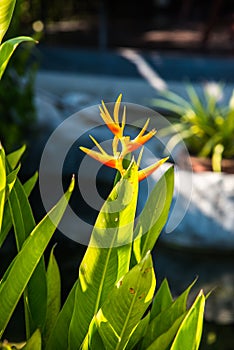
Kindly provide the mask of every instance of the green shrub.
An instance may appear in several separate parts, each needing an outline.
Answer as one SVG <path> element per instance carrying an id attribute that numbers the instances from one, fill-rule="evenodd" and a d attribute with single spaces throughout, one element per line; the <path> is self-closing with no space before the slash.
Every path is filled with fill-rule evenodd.
<path id="1" fill-rule="evenodd" d="M 0 138 L 8 151 L 11 151 L 21 144 L 25 143 L 29 135 L 32 131 L 36 116 L 33 97 L 34 89 L 33 91 L 36 68 L 35 63 L 29 63 L 29 58 L 31 51 L 31 46 L 17 52 L 17 56 L 13 63 L 11 63 L 9 69 L 3 74 L 10 57 L 18 44 L 24 41 L 35 41 L 31 38 L 27 37 L 19 37 L 10 39 L 1 44 L 0 49 L 0 76 L 1 80 L 0 89 Z M 11 20 L 12 13 L 15 5 L 15 1 L 4 1 L 0 6 L 0 10 L 2 15 L 0 22 L 0 44 L 5 35 Z"/>
<path id="2" fill-rule="evenodd" d="M 160 165 L 162 161 L 148 168 L 138 171 L 138 165 L 132 160 L 127 169 L 116 163 L 122 173 L 100 212 L 94 226 L 89 245 L 79 268 L 79 276 L 61 310 L 60 307 L 60 281 L 59 270 L 52 250 L 49 264 L 46 272 L 43 253 L 63 213 L 74 186 L 74 179 L 66 194 L 44 219 L 36 226 L 28 200 L 28 196 L 37 178 L 32 178 L 23 186 L 17 176 L 19 169 L 18 162 L 23 150 L 21 149 L 6 157 L 2 147 L 0 167 L 1 177 L 0 191 L 1 227 L 0 242 L 3 243 L 12 225 L 14 229 L 18 253 L 1 279 L 0 288 L 0 335 L 4 337 L 4 331 L 22 294 L 24 300 L 26 337 L 25 348 L 42 349 L 160 349 L 198 349 L 201 337 L 205 299 L 201 290 L 191 307 L 187 310 L 187 298 L 192 285 L 177 299 L 173 300 L 166 279 L 162 284 L 155 296 L 156 279 L 151 255 L 151 251 L 167 219 L 173 193 L 173 167 L 169 169 L 156 184 L 135 226 L 134 221 L 138 195 L 138 181 L 144 178 Z M 141 133 L 133 140 L 122 139 L 126 147 L 134 148 L 138 141 L 145 142 L 151 132 L 145 135 Z M 93 151 L 92 156 L 99 157 L 98 152 Z M 9 350 L 12 344 L 7 344 Z"/>
<path id="3" fill-rule="evenodd" d="M 28 197 L 36 182 L 37 174 L 23 184 L 18 177 L 20 159 L 24 151 L 22 148 L 6 156 L 3 148 L 0 144 L 0 248 L 13 227 L 18 252 L 0 280 L 0 339 L 4 339 L 4 332 L 22 296 L 24 303 L 26 341 L 20 344 L 12 344 L 4 340 L 0 345 L 2 349 L 44 349 L 48 350 L 99 349 L 152 349 L 157 350 L 198 349 L 201 338 L 205 298 L 201 290 L 191 307 L 187 310 L 187 298 L 192 285 L 179 297 L 174 302 L 166 279 L 154 297 L 156 282 L 151 253 L 159 234 L 166 222 L 173 194 L 173 168 L 169 169 L 156 184 L 135 227 L 134 222 L 138 196 L 138 182 L 148 176 L 166 160 L 166 158 L 145 169 L 138 171 L 141 155 L 136 163 L 133 158 L 126 167 L 124 161 L 127 155 L 153 137 L 155 130 L 145 134 L 148 122 L 134 140 L 124 135 L 125 113 L 120 125 L 118 117 L 120 102 L 120 97 L 115 106 L 113 120 L 103 102 L 101 109 L 101 116 L 114 135 L 113 146 L 113 155 L 108 155 L 92 137 L 100 152 L 89 150 L 83 147 L 83 151 L 102 162 L 117 169 L 119 173 L 114 187 L 102 208 L 95 223 L 88 248 L 80 265 L 78 278 L 64 304 L 60 308 L 60 274 L 52 249 L 48 266 L 46 270 L 43 254 L 65 210 L 74 187 L 74 178 L 65 194 L 44 218 L 36 225 Z M 23 40 L 18 38 L 2 44 L 0 49 L 3 54 L 0 59 L 0 67 L 2 73 L 16 45 Z M 0 27 L 3 38 L 13 11 L 14 1 L 7 0 L 0 10 L 6 15 L 0 18 Z M 121 143 L 121 152 L 117 144 Z"/>
<path id="4" fill-rule="evenodd" d="M 179 95 L 170 91 L 162 92 L 162 97 L 154 100 L 153 105 L 157 108 L 161 108 L 165 110 L 173 116 L 178 116 L 173 121 L 173 125 L 162 130 L 162 135 L 172 135 L 167 147 L 171 150 L 182 138 L 185 142 L 191 154 L 197 156 L 212 159 L 212 166 L 214 171 L 221 171 L 222 167 L 222 158 L 230 159 L 234 157 L 234 91 L 227 105 L 222 105 L 220 99 L 223 93 L 222 87 L 213 83 L 204 87 L 200 97 L 191 85 L 187 87 L 188 101 Z"/>

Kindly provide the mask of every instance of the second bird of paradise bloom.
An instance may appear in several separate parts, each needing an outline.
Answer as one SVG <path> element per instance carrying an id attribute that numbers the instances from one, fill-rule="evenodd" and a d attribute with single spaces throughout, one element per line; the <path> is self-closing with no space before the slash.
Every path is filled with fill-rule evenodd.
<path id="1" fill-rule="evenodd" d="M 153 129 L 147 133 L 146 132 L 149 122 L 149 118 L 137 136 L 132 140 L 131 140 L 130 136 L 124 136 L 124 129 L 126 122 L 126 107 L 124 106 L 121 124 L 120 125 L 119 118 L 119 111 L 122 97 L 121 93 L 114 104 L 113 118 L 110 114 L 104 102 L 102 100 L 102 104 L 100 107 L 100 114 L 103 120 L 114 136 L 112 143 L 113 154 L 111 155 L 107 153 L 95 139 L 95 138 L 90 135 L 90 137 L 100 152 L 83 147 L 80 147 L 80 149 L 91 157 L 95 159 L 101 163 L 112 168 L 117 169 L 120 173 L 122 177 L 126 171 L 123 165 L 123 161 L 128 154 L 136 150 L 141 147 L 155 135 L 156 131 L 157 130 Z M 150 175 L 162 165 L 168 158 L 167 157 L 158 161 L 152 165 L 144 169 L 138 171 L 138 180 L 140 181 L 146 178 Z M 138 158 L 137 163 L 138 167 L 140 165 L 140 161 L 142 156 L 143 147 Z M 119 143 L 120 145 L 120 151 L 119 148 Z"/>

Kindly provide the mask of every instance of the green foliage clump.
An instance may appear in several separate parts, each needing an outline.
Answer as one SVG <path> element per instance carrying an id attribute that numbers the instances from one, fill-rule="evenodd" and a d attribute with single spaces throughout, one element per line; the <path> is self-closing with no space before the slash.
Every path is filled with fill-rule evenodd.
<path id="1" fill-rule="evenodd" d="M 60 276 L 58 266 L 52 249 L 48 266 L 46 270 L 43 254 L 63 214 L 74 187 L 74 179 L 63 197 L 40 223 L 36 225 L 28 199 L 36 180 L 36 175 L 23 185 L 17 177 L 19 169 L 18 162 L 23 152 L 23 148 L 7 156 L 1 146 L 0 153 L 0 228 L 0 246 L 2 245 L 13 225 L 18 253 L 2 277 L 0 284 L 0 338 L 4 337 L 4 332 L 21 297 L 24 301 L 26 340 L 23 344 L 25 349 L 108 349 L 148 349 L 173 350 L 183 348 L 198 349 L 201 338 L 205 298 L 201 290 L 191 307 L 187 309 L 187 298 L 192 285 L 177 299 L 173 300 L 167 281 L 163 282 L 155 296 L 156 279 L 151 255 L 151 251 L 166 221 L 173 193 L 173 167 L 169 169 L 156 184 L 135 227 L 134 222 L 138 193 L 138 166 L 133 162 L 111 192 L 99 214 L 93 230 L 88 248 L 80 265 L 78 278 L 61 309 L 60 304 Z M 9 350 L 15 348 L 9 343 L 3 342 L 2 347 L 7 345 Z M 21 348 L 22 344 L 15 344 L 16 348 Z M 117 204 L 119 211 L 113 211 Z"/>
<path id="2" fill-rule="evenodd" d="M 234 91 L 232 94 L 227 105 L 223 106 L 221 101 L 223 92 L 222 87 L 214 83 L 210 83 L 204 87 L 201 97 L 190 84 L 187 88 L 188 100 L 173 92 L 169 91 L 162 92 L 162 97 L 154 100 L 153 105 L 157 108 L 161 108 L 176 117 L 173 121 L 173 125 L 162 130 L 162 135 L 172 135 L 167 148 L 172 149 L 182 138 L 185 142 L 191 154 L 197 156 L 212 159 L 212 167 L 214 171 L 222 171 L 222 158 L 230 159 L 234 158 Z"/>
<path id="3" fill-rule="evenodd" d="M 2 43 L 0 47 L 0 76 L 1 80 L 0 89 L 0 138 L 9 152 L 16 148 L 19 144 L 23 144 L 28 140 L 29 136 L 33 129 L 33 125 L 36 119 L 36 113 L 34 103 L 34 81 L 36 69 L 36 64 L 29 62 L 32 47 L 29 46 L 23 50 L 18 50 L 15 60 L 10 65 L 7 71 L 4 73 L 10 57 L 20 42 L 27 41 L 34 41 L 34 39 L 27 37 L 18 37 L 11 39 L 9 39 Z M 0 10 L 2 15 L 0 22 L 0 43 L 5 36 L 10 22 L 13 10 L 15 5 L 15 1 L 5 1 L 0 6 Z M 17 28 L 17 22 L 14 17 L 14 24 Z M 10 32 L 14 32 L 12 28 Z"/>
<path id="4" fill-rule="evenodd" d="M 22 73 L 15 64 L 9 66 L 9 68 L 2 78 L 0 86 L 0 138 L 4 144 L 7 150 L 13 150 L 20 144 L 26 143 L 29 139 L 29 135 L 33 133 L 36 119 L 36 112 L 34 102 L 34 84 L 35 72 L 33 68 L 31 67 Z M 21 69 L 24 65 L 21 57 L 23 52 L 22 50 L 18 56 L 17 65 L 18 63 Z"/>

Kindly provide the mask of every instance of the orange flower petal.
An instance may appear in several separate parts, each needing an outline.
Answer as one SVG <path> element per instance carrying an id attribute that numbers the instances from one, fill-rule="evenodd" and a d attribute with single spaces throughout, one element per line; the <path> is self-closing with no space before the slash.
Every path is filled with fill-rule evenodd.
<path id="1" fill-rule="evenodd" d="M 129 141 L 129 142 L 126 147 L 128 152 L 132 152 L 136 150 L 141 146 L 143 145 L 148 141 L 155 135 L 156 131 L 155 129 L 152 129 L 149 133 L 143 136 L 139 136 L 140 134 L 133 140 Z"/>
<path id="2" fill-rule="evenodd" d="M 164 158 L 160 160 L 154 164 L 146 168 L 139 171 L 138 172 L 138 180 L 139 182 L 143 180 L 149 176 L 155 171 L 164 163 L 168 160 L 169 157 L 165 157 L 167 158 Z"/>
<path id="3" fill-rule="evenodd" d="M 80 147 L 81 150 L 94 159 L 98 161 L 103 164 L 112 168 L 116 168 L 117 166 L 117 161 L 114 157 L 107 154 L 103 154 L 89 149 L 85 147 Z"/>
<path id="4" fill-rule="evenodd" d="M 123 94 L 120 94 L 117 99 L 115 103 L 114 110 L 114 119 L 115 123 L 119 125 L 119 108 L 121 103 L 122 95 Z"/>
<path id="5" fill-rule="evenodd" d="M 122 135 L 122 130 L 119 124 L 120 123 L 115 122 L 110 115 L 108 110 L 103 101 L 102 102 L 102 106 L 99 107 L 100 111 L 100 114 L 103 120 L 108 127 L 115 136 L 121 137 Z M 116 111 L 115 109 L 115 113 L 117 113 Z"/>

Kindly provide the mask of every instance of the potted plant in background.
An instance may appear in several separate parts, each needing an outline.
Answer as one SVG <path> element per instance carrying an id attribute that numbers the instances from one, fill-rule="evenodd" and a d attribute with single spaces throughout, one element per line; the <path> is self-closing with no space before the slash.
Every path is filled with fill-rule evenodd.
<path id="1" fill-rule="evenodd" d="M 172 240 L 176 245 L 181 246 L 219 251 L 229 251 L 234 249 L 234 220 L 231 214 L 234 210 L 233 192 L 234 188 L 233 174 L 227 174 L 234 171 L 234 92 L 225 97 L 225 88 L 220 84 L 208 83 L 199 92 L 191 85 L 186 87 L 187 98 L 170 91 L 161 92 L 161 96 L 153 101 L 155 108 L 166 111 L 172 122 L 170 126 L 160 129 L 159 134 L 169 137 L 166 148 L 170 151 L 177 146 L 179 150 L 175 153 L 175 162 L 178 166 L 177 169 L 182 179 L 177 189 L 180 194 L 190 202 L 189 207 L 184 218 L 177 228 L 181 235 L 173 235 Z M 179 143 L 183 140 L 188 149 L 190 156 L 181 153 Z M 192 193 L 187 193 L 185 184 L 192 180 L 193 188 Z M 224 104 L 224 98 L 229 101 Z"/>
<path id="2" fill-rule="evenodd" d="M 154 99 L 154 106 L 165 110 L 175 116 L 172 120 L 172 125 L 161 131 L 162 134 L 171 136 L 167 146 L 170 151 L 183 139 L 190 153 L 190 158 L 193 171 L 210 171 L 232 173 L 234 172 L 234 91 L 232 92 L 227 105 L 223 105 L 224 89 L 220 84 L 213 83 L 209 83 L 204 86 L 201 96 L 197 93 L 193 86 L 189 85 L 186 90 L 188 96 L 188 100 L 170 91 L 162 92 L 162 98 Z M 178 159 L 179 165 L 188 169 L 185 162 Z"/>

